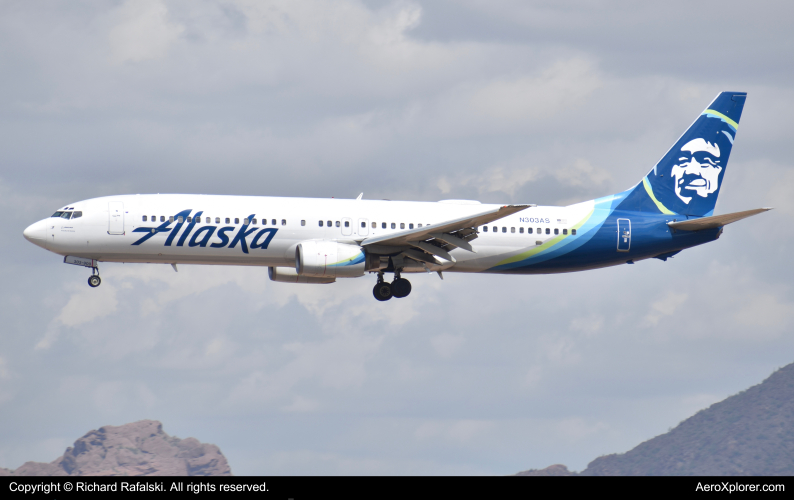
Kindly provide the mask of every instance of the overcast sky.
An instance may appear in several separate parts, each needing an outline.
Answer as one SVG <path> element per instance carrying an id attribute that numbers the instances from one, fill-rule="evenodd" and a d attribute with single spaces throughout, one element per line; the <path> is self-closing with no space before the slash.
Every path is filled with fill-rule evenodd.
<path id="1" fill-rule="evenodd" d="M 236 474 L 508 474 L 558 463 L 580 471 L 598 455 L 627 451 L 703 408 L 760 381 L 794 359 L 791 220 L 794 214 L 792 117 L 794 113 L 792 2 L 447 1 L 130 1 L 0 2 L 0 204 L 7 223 L 0 239 L 0 467 L 16 468 L 26 460 L 51 461 L 88 430 L 148 418 L 162 421 L 166 433 L 218 444 Z M 622 191 L 640 180 L 720 90 L 749 93 L 716 213 L 771 206 L 776 210 L 729 226 L 719 240 L 671 258 L 576 274 L 542 276 L 416 275 L 409 298 L 376 303 L 371 276 L 318 286 L 272 283 L 265 268 L 147 265 L 103 264 L 101 288 L 87 287 L 88 272 L 24 241 L 22 229 L 72 201 L 113 194 L 166 192 L 288 196 L 422 200 L 465 198 L 497 203 L 568 204 Z"/>

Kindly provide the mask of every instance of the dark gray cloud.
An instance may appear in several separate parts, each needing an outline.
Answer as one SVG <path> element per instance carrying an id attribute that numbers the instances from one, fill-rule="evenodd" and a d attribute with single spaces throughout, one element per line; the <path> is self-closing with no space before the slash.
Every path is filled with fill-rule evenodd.
<path id="1" fill-rule="evenodd" d="M 57 4 L 34 8 L 25 2 L 3 4 L 0 27 L 0 204 L 7 218 L 1 275 L 0 408 L 7 424 L 0 440 L 0 466 L 16 467 L 26 460 L 51 460 L 87 429 L 145 418 L 161 419 L 170 434 L 219 444 L 236 474 L 501 474 L 562 462 L 577 470 L 601 454 L 628 450 L 715 401 L 759 381 L 791 358 L 792 278 L 787 256 L 793 239 L 784 222 L 794 211 L 788 118 L 794 107 L 786 59 L 791 46 L 786 3 L 638 6 L 630 3 L 410 2 L 147 2 Z M 749 97 L 717 211 L 726 212 L 771 205 L 777 210 L 728 227 L 720 241 L 659 261 L 570 275 L 517 277 L 452 275 L 415 277 L 415 293 L 401 302 L 374 303 L 367 278 L 308 288 L 268 282 L 266 270 L 188 266 L 105 265 L 100 289 L 85 287 L 85 273 L 28 244 L 20 235 L 25 226 L 71 201 L 116 193 L 171 192 L 298 196 L 416 199 L 473 198 L 488 202 L 570 203 L 619 191 L 636 183 L 720 90 L 746 90 Z"/>

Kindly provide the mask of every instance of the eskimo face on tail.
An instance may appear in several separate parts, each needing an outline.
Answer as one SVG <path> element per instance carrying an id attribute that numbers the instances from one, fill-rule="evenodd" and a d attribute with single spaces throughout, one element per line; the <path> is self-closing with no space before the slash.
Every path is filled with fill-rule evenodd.
<path id="1" fill-rule="evenodd" d="M 732 125 L 720 119 L 704 113 L 668 152 L 650 173 L 647 178 L 649 190 L 663 213 L 704 216 L 709 215 L 715 207 L 727 166 L 736 132 Z"/>
<path id="2" fill-rule="evenodd" d="M 720 163 L 720 149 L 717 143 L 711 143 L 702 138 L 696 138 L 686 143 L 681 149 L 681 156 L 671 170 L 671 176 L 674 182 L 674 189 L 676 194 L 684 203 L 689 204 L 693 196 L 707 197 L 719 189 L 719 175 L 723 169 Z"/>

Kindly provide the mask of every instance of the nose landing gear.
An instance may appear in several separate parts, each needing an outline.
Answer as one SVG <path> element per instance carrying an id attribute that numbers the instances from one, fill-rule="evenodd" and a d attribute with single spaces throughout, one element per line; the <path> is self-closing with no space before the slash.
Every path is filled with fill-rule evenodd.
<path id="1" fill-rule="evenodd" d="M 408 296 L 410 293 L 412 288 L 410 282 L 406 279 L 400 277 L 400 271 L 395 271 L 395 280 L 391 283 L 384 281 L 383 275 L 382 271 L 378 273 L 378 280 L 373 290 L 374 297 L 379 301 L 387 301 L 393 297 L 398 298 L 402 298 Z"/>
<path id="2" fill-rule="evenodd" d="M 93 288 L 98 287 L 101 283 L 101 279 L 99 275 L 99 271 L 98 268 L 94 267 L 93 269 L 92 267 L 92 275 L 88 278 L 88 282 L 89 286 Z"/>

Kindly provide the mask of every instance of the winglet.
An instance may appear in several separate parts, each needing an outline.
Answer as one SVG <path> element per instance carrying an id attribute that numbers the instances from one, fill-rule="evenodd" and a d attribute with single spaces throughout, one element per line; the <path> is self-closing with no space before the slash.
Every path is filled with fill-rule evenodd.
<path id="1" fill-rule="evenodd" d="M 356 201 L 360 201 L 361 200 L 363 196 L 363 193 L 364 192 L 360 193 L 356 199 Z"/>

